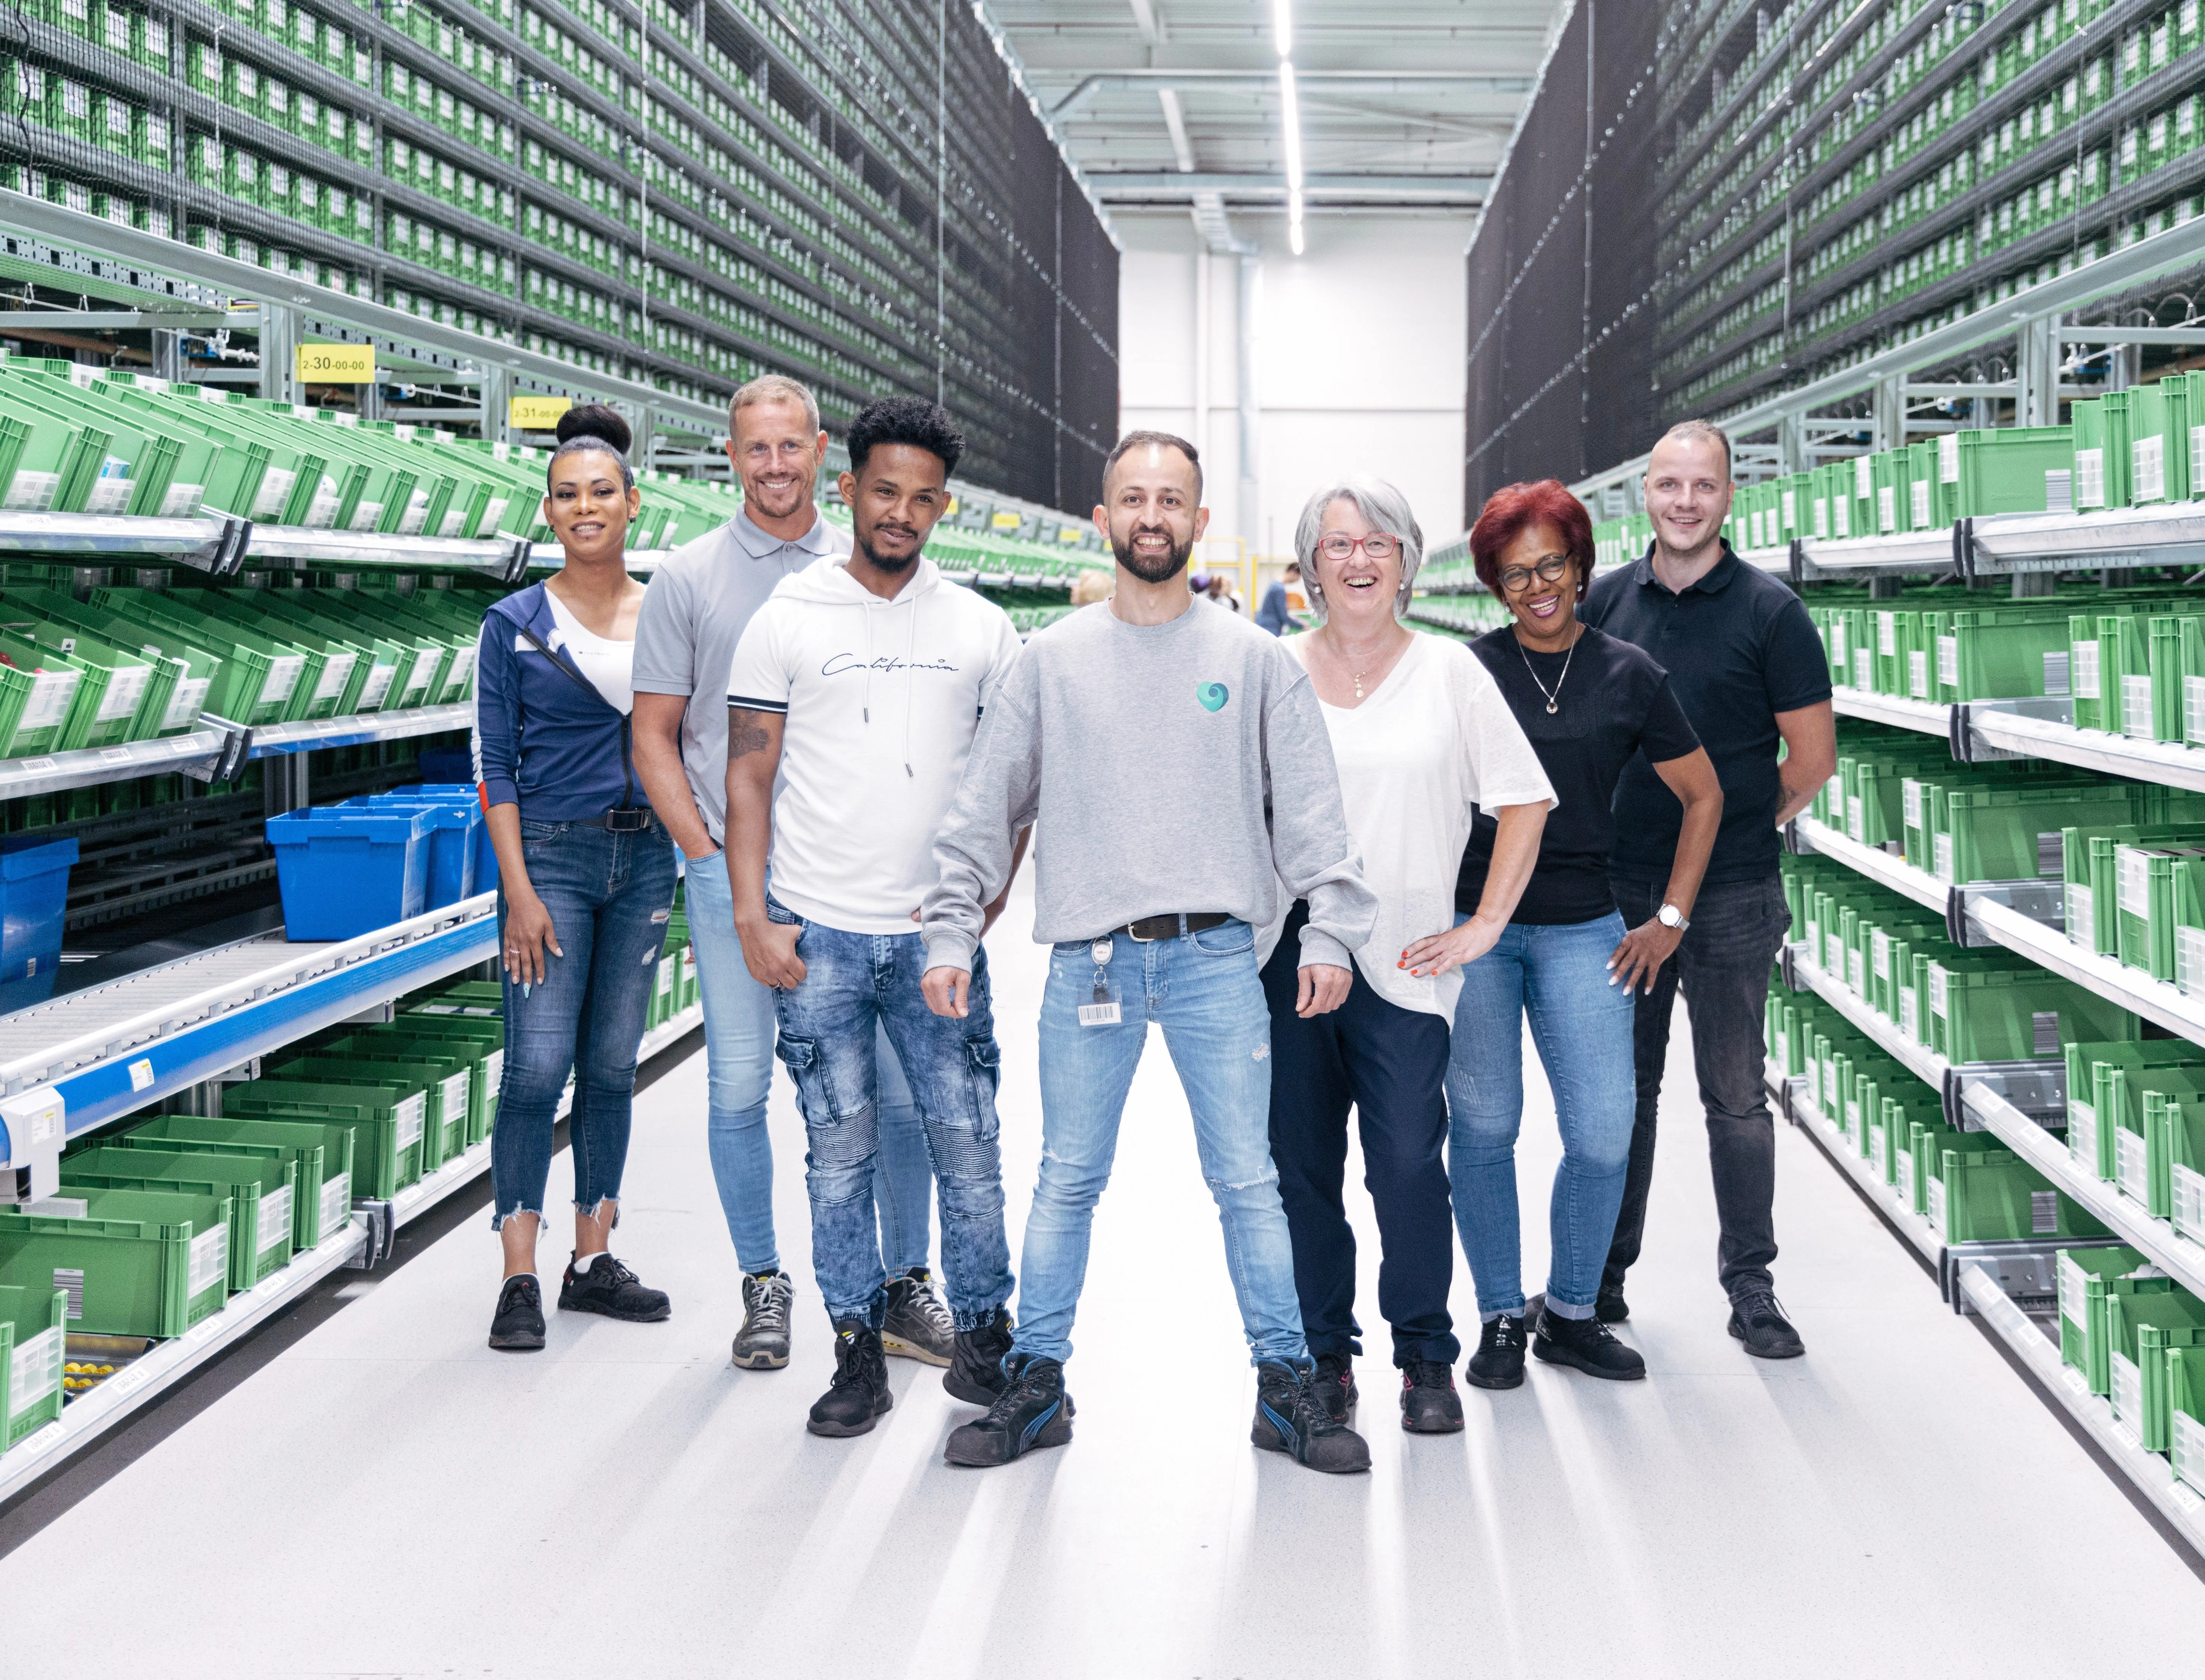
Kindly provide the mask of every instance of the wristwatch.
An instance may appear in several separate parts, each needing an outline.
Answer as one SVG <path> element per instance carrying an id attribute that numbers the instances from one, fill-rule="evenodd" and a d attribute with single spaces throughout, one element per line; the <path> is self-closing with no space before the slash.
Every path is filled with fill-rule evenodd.
<path id="1" fill-rule="evenodd" d="M 1682 933 L 1690 928 L 1690 920 L 1673 905 L 1665 903 L 1660 907 L 1655 919 L 1663 926 Z"/>

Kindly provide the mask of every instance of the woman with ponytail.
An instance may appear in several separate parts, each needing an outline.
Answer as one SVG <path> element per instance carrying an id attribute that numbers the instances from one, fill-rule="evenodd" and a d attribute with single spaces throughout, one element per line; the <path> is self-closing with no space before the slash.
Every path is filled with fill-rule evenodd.
<path id="1" fill-rule="evenodd" d="M 493 1135 L 493 1227 L 502 1236 L 504 1273 L 488 1343 L 494 1350 L 540 1351 L 546 1333 L 535 1259 L 558 1101 L 571 1070 L 575 1085 L 569 1125 L 574 1178 L 574 1244 L 557 1305 L 635 1322 L 666 1320 L 671 1303 L 608 1252 L 627 1147 L 637 1054 L 675 889 L 675 848 L 652 815 L 633 765 L 630 721 L 634 638 L 645 589 L 625 571 L 626 534 L 641 502 L 626 454 L 631 430 L 612 409 L 588 404 L 561 417 L 543 510 L 565 554 L 555 577 L 507 597 L 485 614 L 479 653 L 473 753 L 497 861 L 506 1046 L 498 1122 Z"/>

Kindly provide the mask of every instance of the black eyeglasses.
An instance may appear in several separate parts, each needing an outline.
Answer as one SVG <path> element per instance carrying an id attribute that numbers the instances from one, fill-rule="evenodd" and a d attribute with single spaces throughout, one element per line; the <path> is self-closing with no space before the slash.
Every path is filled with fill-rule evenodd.
<path id="1" fill-rule="evenodd" d="M 1502 570 L 1499 574 L 1499 581 L 1505 591 L 1511 593 L 1519 592 L 1529 587 L 1535 575 L 1541 580 L 1549 583 L 1558 582 L 1567 573 L 1573 563 L 1567 555 L 1551 555 L 1540 561 L 1534 568 L 1513 567 Z"/>

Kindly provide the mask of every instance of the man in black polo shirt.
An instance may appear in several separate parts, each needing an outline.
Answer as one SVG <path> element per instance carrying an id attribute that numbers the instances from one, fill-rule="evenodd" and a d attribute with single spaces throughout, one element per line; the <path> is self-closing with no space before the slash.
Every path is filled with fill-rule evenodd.
<path id="1" fill-rule="evenodd" d="M 1663 901 L 1681 821 L 1681 805 L 1642 757 L 1626 766 L 1614 796 L 1616 842 L 1609 864 L 1617 906 L 1631 926 L 1651 921 L 1669 930 L 1673 953 L 1636 1006 L 1637 1112 L 1625 1193 L 1596 1309 L 1602 1321 L 1627 1317 L 1622 1279 L 1639 1253 L 1655 1150 L 1657 1106 L 1677 989 L 1688 994 L 1696 1068 L 1707 1125 L 1720 1226 L 1719 1275 L 1732 1302 L 1728 1329 L 1757 1357 L 1797 1357 L 1804 1345 L 1780 1309 L 1773 1290 L 1774 1130 L 1764 1089 L 1763 1018 L 1770 969 L 1791 924 L 1779 877 L 1779 825 L 1805 809 L 1836 766 L 1832 693 L 1823 647 L 1805 608 L 1786 584 L 1742 565 L 1720 533 L 1733 494 L 1728 436 L 1711 423 L 1691 420 L 1673 428 L 1651 452 L 1643 490 L 1655 540 L 1644 558 L 1596 582 L 1580 615 L 1588 623 L 1643 649 L 1667 670 L 1671 688 L 1712 759 L 1726 798 L 1719 835 L 1690 922 Z"/>

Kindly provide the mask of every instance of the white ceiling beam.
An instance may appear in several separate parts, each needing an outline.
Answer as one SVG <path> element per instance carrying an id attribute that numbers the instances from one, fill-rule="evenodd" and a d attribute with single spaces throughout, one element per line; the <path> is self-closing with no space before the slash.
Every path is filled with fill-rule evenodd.
<path id="1" fill-rule="evenodd" d="M 1143 41 L 1153 45 L 1162 45 L 1166 39 L 1162 23 L 1157 14 L 1153 0 L 1128 0 Z"/>
<path id="2" fill-rule="evenodd" d="M 1158 89 L 1158 98 L 1178 166 L 1182 173 L 1192 174 L 1197 167 L 1176 92 L 1168 87 Z"/>

